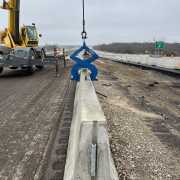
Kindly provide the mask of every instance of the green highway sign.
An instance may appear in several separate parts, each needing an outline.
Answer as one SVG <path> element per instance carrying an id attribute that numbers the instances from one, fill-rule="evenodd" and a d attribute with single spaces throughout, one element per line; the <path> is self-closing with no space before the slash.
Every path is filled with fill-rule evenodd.
<path id="1" fill-rule="evenodd" d="M 158 49 L 164 49 L 165 47 L 165 43 L 162 41 L 159 41 L 155 42 L 155 48 Z"/>

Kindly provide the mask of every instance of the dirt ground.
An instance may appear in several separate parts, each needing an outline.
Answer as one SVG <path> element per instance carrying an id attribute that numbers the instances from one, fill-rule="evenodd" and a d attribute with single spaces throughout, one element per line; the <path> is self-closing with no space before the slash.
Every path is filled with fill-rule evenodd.
<path id="1" fill-rule="evenodd" d="M 55 77 L 55 67 L 51 66 L 41 71 L 37 71 L 31 75 L 18 71 L 6 70 L 0 77 L 0 180 L 33 180 L 38 170 L 51 133 L 57 123 L 59 116 L 62 102 L 70 79 L 69 74 L 69 69 L 60 68 L 60 77 Z"/>
<path id="2" fill-rule="evenodd" d="M 102 59 L 97 62 L 100 72 L 98 81 L 94 83 L 106 116 L 108 121 L 108 127 L 112 152 L 114 161 L 117 168 L 120 180 L 180 180 L 180 79 L 172 77 L 150 70 L 145 70 L 138 68 L 120 64 L 108 60 Z"/>

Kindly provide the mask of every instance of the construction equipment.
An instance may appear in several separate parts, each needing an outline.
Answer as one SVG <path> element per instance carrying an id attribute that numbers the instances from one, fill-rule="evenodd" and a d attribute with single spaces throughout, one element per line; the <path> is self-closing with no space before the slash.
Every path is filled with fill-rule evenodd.
<path id="1" fill-rule="evenodd" d="M 38 47 L 39 43 L 39 37 L 42 37 L 41 36 L 37 31 L 36 27 L 34 23 L 31 25 L 24 25 L 24 26 L 20 28 L 20 0 L 3 0 L 3 4 L 0 6 L 1 8 L 9 11 L 8 27 L 3 31 L 0 32 L 0 43 L 4 45 L 4 47 L 0 49 L 0 54 L 5 58 L 0 58 L 0 73 L 2 72 L 4 67 L 8 67 L 12 69 L 24 69 L 32 71 L 34 65 L 35 66 L 39 69 L 42 69 L 44 64 L 43 63 L 44 57 L 46 56 L 43 48 Z"/>

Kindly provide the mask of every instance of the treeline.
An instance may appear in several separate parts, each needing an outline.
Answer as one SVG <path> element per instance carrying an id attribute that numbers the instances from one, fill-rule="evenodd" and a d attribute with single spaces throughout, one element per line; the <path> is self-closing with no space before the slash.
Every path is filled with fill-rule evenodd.
<path id="1" fill-rule="evenodd" d="M 155 52 L 155 44 L 153 43 L 113 43 L 109 44 L 103 44 L 95 46 L 93 47 L 97 50 L 105 51 L 109 52 L 131 54 L 154 54 Z M 166 43 L 165 48 L 162 52 L 161 50 L 161 54 L 168 56 L 180 56 L 180 43 Z"/>

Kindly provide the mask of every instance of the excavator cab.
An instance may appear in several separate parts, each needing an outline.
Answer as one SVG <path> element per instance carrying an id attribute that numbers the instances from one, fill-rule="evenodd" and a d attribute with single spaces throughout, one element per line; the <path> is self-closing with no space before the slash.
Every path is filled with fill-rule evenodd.
<path id="1" fill-rule="evenodd" d="M 37 31 L 36 26 L 34 24 L 31 26 L 23 26 L 21 29 L 21 34 L 22 40 L 26 47 L 37 47 L 39 42 L 39 35 Z"/>

